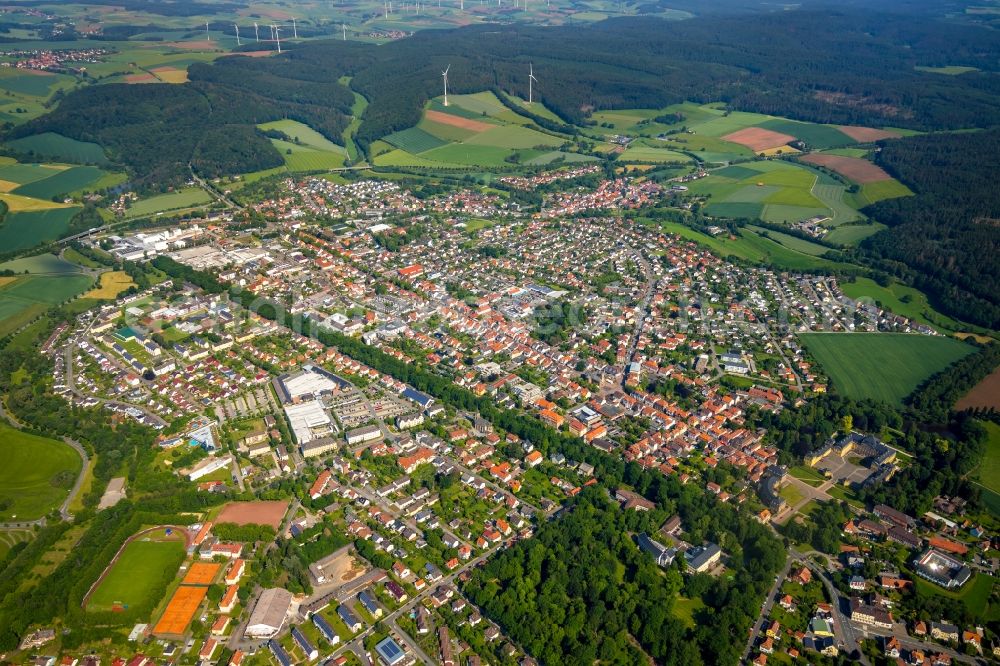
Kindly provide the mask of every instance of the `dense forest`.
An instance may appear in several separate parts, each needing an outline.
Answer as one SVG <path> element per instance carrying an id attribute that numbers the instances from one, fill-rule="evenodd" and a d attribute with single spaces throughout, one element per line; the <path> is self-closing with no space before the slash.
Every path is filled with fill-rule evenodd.
<path id="1" fill-rule="evenodd" d="M 583 124 L 594 109 L 657 107 L 683 101 L 723 101 L 738 109 L 777 114 L 816 122 L 907 127 L 924 130 L 1000 125 L 1000 77 L 994 72 L 1000 39 L 995 32 L 973 25 L 847 9 L 712 17 L 673 22 L 647 17 L 613 19 L 587 26 L 547 27 L 492 25 L 427 31 L 381 46 L 340 40 L 302 44 L 274 58 L 230 57 L 190 67 L 190 83 L 174 86 L 96 86 L 70 93 L 54 112 L 11 131 L 12 138 L 48 131 L 100 143 L 142 183 L 161 184 L 177 180 L 191 163 L 205 176 L 251 171 L 280 164 L 280 156 L 252 125 L 285 117 L 308 123 L 337 143 L 348 124 L 353 95 L 340 81 L 343 77 L 370 102 L 356 137 L 363 148 L 389 133 L 415 125 L 426 101 L 440 93 L 441 71 L 451 64 L 449 83 L 455 93 L 486 91 L 525 95 L 527 63 L 533 63 L 539 83 L 534 94 L 566 123 Z M 965 65 L 985 71 L 946 77 L 914 70 L 917 65 Z"/>
<path id="2" fill-rule="evenodd" d="M 877 163 L 913 189 L 917 196 L 886 200 L 866 208 L 865 213 L 892 227 L 864 241 L 863 249 L 881 260 L 880 268 L 904 278 L 927 293 L 936 308 L 965 321 L 995 329 L 1000 327 L 1000 262 L 997 258 L 1000 247 L 1000 189 L 996 182 L 996 174 L 1000 168 L 1000 128 L 976 133 L 932 134 L 885 142 L 876 156 Z"/>
<path id="3" fill-rule="evenodd" d="M 602 489 L 588 489 L 555 520 L 539 528 L 535 537 L 497 555 L 474 574 L 464 591 L 530 653 L 546 664 L 644 664 L 647 655 L 660 664 L 737 663 L 741 646 L 740 639 L 719 640 L 720 636 L 742 638 L 774 573 L 783 564 L 784 552 L 778 542 L 756 523 L 739 518 L 731 508 L 704 502 L 705 491 L 676 484 L 673 499 L 652 513 L 624 512 L 609 502 Z M 686 539 L 711 538 L 726 545 L 728 574 L 715 578 L 706 575 L 682 576 L 680 561 L 663 571 L 636 546 L 630 535 L 643 531 L 654 533 L 667 515 L 663 507 L 679 511 L 687 527 Z M 702 599 L 707 607 L 697 615 L 697 628 L 689 629 L 672 610 L 677 596 Z"/>
<path id="4" fill-rule="evenodd" d="M 72 138 L 102 144 L 112 160 L 127 167 L 133 183 L 148 188 L 177 184 L 189 178 L 191 169 L 206 178 L 276 167 L 283 163 L 283 158 L 255 124 L 287 118 L 307 123 L 337 143 L 343 143 L 342 134 L 348 123 L 353 94 L 335 81 L 322 81 L 323 70 L 233 56 L 213 65 L 192 64 L 189 84 L 139 86 L 116 84 L 87 87 L 67 96 L 53 112 L 11 131 L 11 138 L 52 131 Z"/>

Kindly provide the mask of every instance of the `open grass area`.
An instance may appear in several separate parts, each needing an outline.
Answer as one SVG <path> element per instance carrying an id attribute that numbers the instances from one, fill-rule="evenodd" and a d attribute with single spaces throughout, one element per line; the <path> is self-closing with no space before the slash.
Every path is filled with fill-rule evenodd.
<path id="1" fill-rule="evenodd" d="M 902 405 L 903 399 L 930 376 L 975 350 L 971 346 L 953 339 L 939 336 L 870 333 L 809 333 L 800 335 L 800 339 L 832 381 L 834 388 L 843 395 L 857 399 L 876 399 L 898 406 Z"/>
<path id="2" fill-rule="evenodd" d="M 59 441 L 25 433 L 0 424 L 0 456 L 4 462 L 0 469 L 0 522 L 38 519 L 56 508 L 64 501 L 82 466 L 81 458 L 71 447 Z"/>
<path id="3" fill-rule="evenodd" d="M 935 311 L 929 303 L 926 295 L 918 289 L 894 282 L 885 288 L 869 278 L 858 277 L 854 282 L 842 282 L 840 286 L 844 294 L 855 300 L 863 300 L 868 299 L 881 307 L 899 315 L 933 327 L 961 330 L 961 324 Z"/>
<path id="4" fill-rule="evenodd" d="M 824 246 L 798 237 L 767 229 L 750 225 L 748 228 L 775 241 L 784 246 L 796 251 L 815 256 L 820 256 L 831 250 Z"/>
<path id="5" fill-rule="evenodd" d="M 821 485 L 826 479 L 818 470 L 802 465 L 790 467 L 789 471 L 790 475 L 797 479 L 801 480 L 814 487 Z"/>
<path id="6" fill-rule="evenodd" d="M 61 275 L 81 272 L 80 266 L 65 260 L 52 253 L 46 253 L 5 262 L 0 265 L 0 270 L 10 270 L 16 273 L 46 274 Z"/>
<path id="7" fill-rule="evenodd" d="M 985 426 L 989 435 L 984 456 L 974 474 L 976 480 L 994 493 L 1000 493 L 1000 425 L 990 422 L 984 422 Z"/>
<path id="8" fill-rule="evenodd" d="M 793 506 L 805 499 L 805 495 L 803 491 L 794 485 L 790 484 L 785 484 L 779 491 L 779 495 L 791 506 Z"/>
<path id="9" fill-rule="evenodd" d="M 918 596 L 941 596 L 961 601 L 972 615 L 980 619 L 985 618 L 990 607 L 990 599 L 995 583 L 995 578 L 981 572 L 976 572 L 970 581 L 958 590 L 947 590 L 916 575 L 907 576 L 914 581 L 915 591 Z"/>
<path id="10" fill-rule="evenodd" d="M 98 144 L 74 140 L 59 134 L 48 132 L 10 141 L 7 145 L 19 153 L 31 154 L 41 158 L 46 158 L 81 164 L 95 164 L 100 165 L 107 164 L 108 160 L 103 150 Z"/>
<path id="11" fill-rule="evenodd" d="M 869 223 L 867 224 L 844 224 L 837 227 L 824 237 L 830 243 L 847 246 L 853 246 L 858 244 L 865 239 L 888 227 L 879 223 Z"/>
<path id="12" fill-rule="evenodd" d="M 126 212 L 126 217 L 131 219 L 155 215 L 175 210 L 181 210 L 206 204 L 212 200 L 211 196 L 201 188 L 191 187 L 141 200 L 133 204 Z"/>
<path id="13" fill-rule="evenodd" d="M 71 208 L 71 204 L 66 204 L 23 196 L 11 193 L 0 193 L 0 198 L 7 206 L 11 213 L 21 212 L 58 209 L 63 208 Z"/>
<path id="14" fill-rule="evenodd" d="M 679 223 L 662 223 L 661 228 L 666 231 L 696 242 L 707 247 L 722 258 L 732 256 L 754 262 L 767 264 L 783 270 L 803 270 L 813 268 L 849 268 L 850 264 L 840 263 L 795 251 L 758 235 L 749 229 L 743 229 L 737 237 L 720 236 L 712 237 Z"/>
<path id="15" fill-rule="evenodd" d="M 673 614 L 685 625 L 693 629 L 696 625 L 695 614 L 706 606 L 698 596 L 692 599 L 680 596 L 674 600 L 673 609 Z"/>
<path id="16" fill-rule="evenodd" d="M 631 143 L 623 153 L 618 156 L 617 160 L 624 162 L 641 162 L 658 164 L 663 163 L 691 163 L 691 159 L 688 155 L 663 147 L 655 146 L 641 140 Z"/>
<path id="17" fill-rule="evenodd" d="M 913 192 L 904 184 L 894 179 L 886 180 L 864 184 L 861 188 L 860 192 L 856 195 L 859 201 L 863 206 L 887 199 L 913 195 Z"/>
<path id="18" fill-rule="evenodd" d="M 389 135 L 383 138 L 384 141 L 399 149 L 413 154 L 417 154 L 443 146 L 448 144 L 448 141 L 437 137 L 418 127 L 412 127 Z"/>
<path id="19" fill-rule="evenodd" d="M 133 606 L 150 607 L 159 602 L 168 581 L 174 577 L 185 555 L 184 541 L 176 537 L 170 538 L 155 533 L 147 537 L 143 537 L 128 544 L 106 577 L 94 591 L 87 603 L 87 611 L 108 611 L 119 605 L 126 609 Z"/>

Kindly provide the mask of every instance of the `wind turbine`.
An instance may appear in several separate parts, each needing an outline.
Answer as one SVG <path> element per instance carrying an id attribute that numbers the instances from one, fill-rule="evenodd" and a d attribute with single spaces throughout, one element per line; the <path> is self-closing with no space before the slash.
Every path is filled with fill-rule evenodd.
<path id="1" fill-rule="evenodd" d="M 238 24 L 234 24 L 235 32 L 236 32 L 237 46 L 241 46 Z"/>
<path id="2" fill-rule="evenodd" d="M 280 27 L 274 24 L 273 28 L 277 45 L 277 50 L 280 55 L 282 53 L 281 49 L 280 38 Z"/>
<path id="3" fill-rule="evenodd" d="M 528 105 L 532 105 L 532 95 L 533 89 L 532 84 L 537 81 L 533 74 L 533 65 L 529 63 L 529 90 Z"/>
<path id="4" fill-rule="evenodd" d="M 206 35 L 207 41 L 211 41 L 211 38 L 209 30 L 209 22 L 206 22 Z"/>
<path id="5" fill-rule="evenodd" d="M 255 33 L 256 42 L 259 43 L 259 32 L 258 25 L 255 21 L 254 23 Z"/>
<path id="6" fill-rule="evenodd" d="M 343 41 L 346 41 L 346 23 L 342 24 L 343 32 Z"/>
<path id="7" fill-rule="evenodd" d="M 292 17 L 293 29 L 293 35 L 295 39 L 298 39 L 296 21 L 294 17 Z"/>
<path id="8" fill-rule="evenodd" d="M 442 73 L 444 85 L 444 98 L 443 102 L 444 106 L 448 107 L 448 99 L 447 95 L 448 91 L 448 73 L 450 69 L 450 63 Z"/>

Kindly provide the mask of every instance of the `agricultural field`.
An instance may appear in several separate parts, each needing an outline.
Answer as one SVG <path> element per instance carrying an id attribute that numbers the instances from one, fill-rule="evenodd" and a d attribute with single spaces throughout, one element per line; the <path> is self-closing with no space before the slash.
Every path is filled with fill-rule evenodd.
<path id="1" fill-rule="evenodd" d="M 5 145 L 17 152 L 31 155 L 39 158 L 56 160 L 79 164 L 92 164 L 103 165 L 107 164 L 108 160 L 103 150 L 98 144 L 78 141 L 58 134 L 49 132 L 11 141 Z"/>
<path id="2" fill-rule="evenodd" d="M 113 300 L 122 292 L 136 285 L 130 276 L 126 273 L 122 271 L 107 271 L 100 275 L 99 282 L 97 286 L 82 295 L 82 298 L 108 300 Z"/>
<path id="3" fill-rule="evenodd" d="M 343 148 L 337 147 L 337 151 L 319 150 L 308 146 L 277 139 L 271 139 L 272 143 L 282 156 L 285 161 L 285 168 L 291 172 L 324 171 L 343 166 L 346 153 Z"/>
<path id="4" fill-rule="evenodd" d="M 709 176 L 687 184 L 689 194 L 705 196 L 709 199 L 705 211 L 709 215 L 721 217 L 735 217 L 758 218 L 777 223 L 791 222 L 814 217 L 832 217 L 833 211 L 812 193 L 819 177 L 814 173 L 798 165 L 782 161 L 762 161 L 734 165 L 710 172 Z"/>
<path id="5" fill-rule="evenodd" d="M 787 248 L 806 254 L 814 256 L 820 256 L 831 250 L 822 245 L 795 236 L 751 225 L 747 225 L 749 229 L 778 243 Z"/>
<path id="6" fill-rule="evenodd" d="M 167 536 L 163 530 L 141 536 L 128 543 L 118 558 L 87 600 L 86 610 L 90 612 L 110 611 L 116 608 L 127 609 L 134 606 L 143 607 L 152 607 L 158 602 L 169 580 L 173 578 L 185 556 L 185 541 L 176 535 Z"/>
<path id="7" fill-rule="evenodd" d="M 973 475 L 979 483 L 995 493 L 1000 493 L 1000 426 L 992 422 L 984 422 L 988 435 L 985 455 Z"/>
<path id="8" fill-rule="evenodd" d="M 1000 411 L 1000 367 L 982 380 L 956 403 L 956 410 L 962 410 L 972 408 L 991 408 Z M 993 477 L 1000 486 L 1000 475 Z M 1000 474 L 1000 463 L 998 465 L 998 474 Z M 1000 492 L 1000 488 L 996 488 L 997 492 Z M 991 434 L 996 435 L 996 430 Z"/>
<path id="9" fill-rule="evenodd" d="M 675 234 L 703 245 L 721 257 L 732 257 L 770 265 L 780 270 L 845 269 L 851 265 L 832 261 L 793 250 L 761 236 L 749 229 L 742 229 L 739 236 L 733 238 L 722 236 L 712 237 L 680 223 L 662 223 L 660 226 L 664 231 Z"/>
<path id="10" fill-rule="evenodd" d="M 70 222 L 79 211 L 80 207 L 63 207 L 57 208 L 9 212 L 0 224 L 0 246 L 8 250 L 19 250 L 34 247 L 40 244 L 58 239 L 69 229 Z"/>
<path id="11" fill-rule="evenodd" d="M 663 163 L 674 163 L 689 164 L 693 161 L 688 155 L 653 144 L 648 140 L 638 140 L 632 142 L 623 153 L 618 155 L 617 162 L 634 162 L 658 164 Z M 656 142 L 662 145 L 663 142 Z"/>
<path id="12" fill-rule="evenodd" d="M 9 281 L 0 284 L 0 337 L 8 335 L 55 305 L 62 303 L 76 296 L 90 287 L 94 281 L 91 276 L 80 273 L 80 267 L 49 254 L 11 261 L 0 265 L 0 270 L 7 269 L 20 273 L 29 271 L 30 275 L 20 275 Z"/>
<path id="13" fill-rule="evenodd" d="M 31 182 L 12 190 L 13 194 L 42 199 L 50 199 L 85 189 L 102 179 L 105 175 L 104 171 L 92 166 L 78 166 L 60 170 L 59 172 L 49 177 Z"/>
<path id="14" fill-rule="evenodd" d="M 0 451 L 4 464 L 0 470 L 0 522 L 27 521 L 40 518 L 59 506 L 65 499 L 82 467 L 82 462 L 76 451 L 62 442 L 21 432 L 0 423 Z"/>
<path id="15" fill-rule="evenodd" d="M 135 202 L 126 212 L 125 217 L 129 219 L 157 215 L 173 211 L 178 211 L 201 206 L 212 201 L 212 197 L 199 187 L 189 187 L 165 194 L 155 196 Z"/>
<path id="16" fill-rule="evenodd" d="M 568 138 L 553 135 L 528 127 L 529 119 L 519 116 L 505 106 L 491 92 L 465 95 L 449 95 L 449 106 L 445 107 L 441 98 L 430 101 L 418 126 L 388 135 L 372 146 L 373 162 L 379 166 L 393 166 L 431 168 L 499 167 L 508 165 L 515 156 L 521 163 L 544 164 L 563 156 L 556 149 L 566 143 Z"/>
<path id="17" fill-rule="evenodd" d="M 825 236 L 825 240 L 834 244 L 848 246 L 855 246 L 865 239 L 888 227 L 879 223 L 868 223 L 866 224 L 845 224 L 838 226 Z"/>
<path id="18" fill-rule="evenodd" d="M 835 389 L 849 398 L 881 400 L 900 407 L 904 398 L 929 377 L 972 352 L 975 348 L 948 337 L 911 334 L 855 333 L 808 333 L 800 335 L 802 342 L 830 378 Z"/>

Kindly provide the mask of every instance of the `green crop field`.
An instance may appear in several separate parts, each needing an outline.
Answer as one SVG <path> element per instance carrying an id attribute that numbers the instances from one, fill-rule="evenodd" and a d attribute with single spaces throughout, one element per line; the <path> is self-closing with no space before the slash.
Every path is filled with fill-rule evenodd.
<path id="1" fill-rule="evenodd" d="M 47 253 L 10 261 L 0 264 L 0 270 L 10 270 L 16 273 L 47 274 L 63 275 L 81 272 L 80 266 L 64 260 L 52 253 Z"/>
<path id="2" fill-rule="evenodd" d="M 311 150 L 302 150 L 284 155 L 286 166 L 289 171 L 322 171 L 342 167 L 344 162 L 345 154 Z"/>
<path id="3" fill-rule="evenodd" d="M 559 151 L 552 151 L 538 156 L 526 161 L 525 164 L 534 166 L 537 165 L 547 165 L 557 160 L 561 159 L 568 163 L 574 163 L 599 161 L 597 157 L 576 153 L 570 153 Z"/>
<path id="4" fill-rule="evenodd" d="M 722 115 L 712 118 L 700 123 L 688 123 L 688 127 L 697 134 L 713 137 L 720 137 L 745 128 L 759 125 L 775 117 L 763 114 L 734 111 L 728 115 Z"/>
<path id="5" fill-rule="evenodd" d="M 67 76 L 40 72 L 22 73 L 17 70 L 4 72 L 0 79 L 0 89 L 31 96 L 46 98 L 53 92 L 56 87 L 62 84 L 73 84 L 74 78 Z"/>
<path id="6" fill-rule="evenodd" d="M 760 234 L 766 234 L 771 239 L 786 247 L 796 251 L 815 256 L 820 256 L 831 250 L 824 246 L 798 237 L 764 228 L 752 226 L 748 226 L 748 228 Z"/>
<path id="7" fill-rule="evenodd" d="M 914 193 L 905 185 L 895 179 L 891 179 L 862 185 L 861 190 L 858 196 L 860 202 L 865 205 L 887 199 L 906 196 L 910 196 Z"/>
<path id="8" fill-rule="evenodd" d="M 816 149 L 839 148 L 858 143 L 839 130 L 831 126 L 780 119 L 774 119 L 758 124 L 759 127 L 773 131 L 791 135 L 805 142 L 811 148 Z"/>
<path id="9" fill-rule="evenodd" d="M 846 188 L 838 182 L 823 182 L 824 177 L 829 178 L 826 174 L 822 174 L 819 181 L 812 188 L 811 193 L 830 210 L 830 221 L 824 224 L 835 226 L 861 219 L 862 215 L 846 201 Z"/>
<path id="10" fill-rule="evenodd" d="M 103 150 L 98 144 L 79 141 L 54 133 L 49 132 L 10 141 L 7 145 L 17 152 L 32 154 L 41 157 L 81 164 L 107 164 L 108 160 Z"/>
<path id="11" fill-rule="evenodd" d="M 492 167 L 506 165 L 505 158 L 511 154 L 510 150 L 494 146 L 473 145 L 465 144 L 450 144 L 421 154 L 421 157 L 438 162 L 462 165 Z"/>
<path id="12" fill-rule="evenodd" d="M 176 574 L 185 556 L 184 541 L 178 538 L 168 538 L 153 532 L 149 537 L 142 537 L 128 544 L 106 577 L 94 591 L 87 603 L 87 611 L 108 611 L 119 605 L 126 607 L 152 608 L 161 599 L 168 583 Z"/>
<path id="13" fill-rule="evenodd" d="M 742 218 L 755 219 L 760 217 L 763 210 L 763 205 L 759 203 L 747 202 L 736 202 L 723 201 L 719 202 L 710 202 L 705 209 L 706 213 L 711 216 L 727 218 Z"/>
<path id="14" fill-rule="evenodd" d="M 886 228 L 886 226 L 878 223 L 872 223 L 868 224 L 845 224 L 838 226 L 829 233 L 825 238 L 828 242 L 841 245 L 849 246 L 856 245 L 866 238 L 873 235 Z"/>
<path id="15" fill-rule="evenodd" d="M 60 169 L 45 165 L 37 164 L 14 163 L 0 167 L 0 180 L 23 185 L 50 178 L 59 174 Z"/>
<path id="16" fill-rule="evenodd" d="M 294 140 L 296 139 L 306 146 L 320 151 L 337 152 L 343 153 L 345 149 L 329 140 L 319 132 L 303 123 L 287 119 L 259 125 L 257 126 L 263 130 L 278 130 Z"/>
<path id="17" fill-rule="evenodd" d="M 425 118 L 418 123 L 417 128 L 420 129 L 445 143 L 452 142 L 461 142 L 475 135 L 475 131 L 429 120 Z"/>
<path id="18" fill-rule="evenodd" d="M 806 219 L 818 217 L 828 217 L 829 213 L 829 209 L 817 207 L 767 203 L 764 208 L 761 217 L 763 220 L 774 223 L 792 223 Z"/>
<path id="19" fill-rule="evenodd" d="M 71 447 L 59 441 L 24 433 L 0 423 L 0 450 L 4 463 L 0 468 L 0 521 L 7 522 L 40 518 L 59 506 L 65 499 L 83 465 L 80 457 Z"/>
<path id="20" fill-rule="evenodd" d="M 30 248 L 45 242 L 55 240 L 67 231 L 70 222 L 80 209 L 79 207 L 42 210 L 8 213 L 0 227 L 0 246 L 8 250 L 17 250 Z"/>
<path id="21" fill-rule="evenodd" d="M 502 148 L 517 149 L 532 148 L 536 146 L 555 147 L 563 144 L 564 140 L 541 132 L 517 125 L 498 126 L 498 127 L 478 133 L 466 140 L 463 145 L 476 145 L 493 146 Z"/>
<path id="22" fill-rule="evenodd" d="M 473 94 L 453 95 L 449 95 L 449 104 L 479 115 L 495 116 L 509 110 L 492 92 L 482 92 Z"/>
<path id="23" fill-rule="evenodd" d="M 43 199 L 48 199 L 86 188 L 101 179 L 105 174 L 102 170 L 92 166 L 79 166 L 63 170 L 47 178 L 30 183 L 13 190 L 13 194 Z"/>
<path id="24" fill-rule="evenodd" d="M 1000 425 L 990 422 L 984 423 L 988 433 L 988 437 L 985 454 L 975 473 L 978 482 L 995 493 L 1000 493 Z"/>
<path id="25" fill-rule="evenodd" d="M 690 163 L 692 160 L 688 155 L 665 148 L 660 148 L 637 142 L 633 142 L 623 153 L 618 156 L 618 161 L 627 162 L 666 163 Z"/>
<path id="26" fill-rule="evenodd" d="M 156 196 L 136 202 L 126 211 L 126 218 L 137 218 L 165 212 L 199 206 L 209 203 L 212 199 L 210 195 L 200 188 L 196 187 L 190 187 L 166 194 Z"/>
<path id="27" fill-rule="evenodd" d="M 462 165 L 445 163 L 437 161 L 433 161 L 422 156 L 415 155 L 398 149 L 378 155 L 373 158 L 373 161 L 376 166 L 393 166 L 410 167 L 433 168 L 452 167 L 457 168 Z"/>
<path id="28" fill-rule="evenodd" d="M 663 223 L 659 226 L 664 230 L 705 246 L 721 257 L 733 256 L 753 262 L 766 263 L 780 270 L 844 269 L 852 265 L 832 261 L 792 250 L 759 235 L 748 229 L 743 229 L 735 240 L 725 236 L 712 237 L 679 223 Z"/>
<path id="29" fill-rule="evenodd" d="M 448 142 L 433 135 L 417 127 L 412 127 L 389 135 L 383 138 L 384 141 L 400 149 L 413 154 L 417 154 L 437 148 L 448 144 Z"/>
<path id="30" fill-rule="evenodd" d="M 819 363 L 839 393 L 855 399 L 869 398 L 884 401 L 897 406 L 902 405 L 903 399 L 929 377 L 972 352 L 975 348 L 951 338 L 910 334 L 854 333 L 809 333 L 800 335 L 802 342 Z"/>

